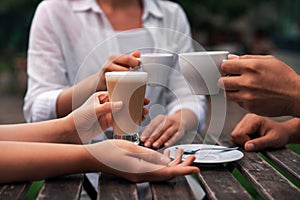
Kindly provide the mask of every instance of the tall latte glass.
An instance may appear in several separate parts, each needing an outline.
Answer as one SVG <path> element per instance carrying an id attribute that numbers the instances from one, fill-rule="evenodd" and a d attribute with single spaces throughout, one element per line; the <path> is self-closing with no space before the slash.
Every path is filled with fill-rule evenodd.
<path id="1" fill-rule="evenodd" d="M 146 72 L 108 72 L 105 74 L 106 78 L 107 88 L 110 101 L 123 101 L 123 108 L 119 111 L 113 114 L 113 139 L 124 139 L 132 141 L 138 144 L 139 142 L 139 133 L 142 116 L 146 86 L 148 75 Z"/>

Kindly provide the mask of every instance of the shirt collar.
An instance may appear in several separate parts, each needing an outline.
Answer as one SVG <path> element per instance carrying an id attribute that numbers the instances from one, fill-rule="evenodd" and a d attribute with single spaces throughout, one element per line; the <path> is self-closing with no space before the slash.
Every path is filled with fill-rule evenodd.
<path id="1" fill-rule="evenodd" d="M 89 10 L 94 10 L 102 13 L 102 10 L 97 3 L 96 0 L 71 0 L 71 4 L 74 11 L 77 12 L 83 12 Z M 143 19 L 145 19 L 149 16 L 147 15 L 152 15 L 158 18 L 163 18 L 163 14 L 156 0 L 142 0 L 143 2 L 144 10 Z"/>
<path id="2" fill-rule="evenodd" d="M 143 0 L 144 9 L 144 13 L 142 18 L 143 20 L 147 18 L 149 14 L 150 15 L 154 15 L 152 16 L 159 18 L 163 18 L 163 14 L 161 8 L 159 6 L 157 1 L 155 0 Z"/>
<path id="3" fill-rule="evenodd" d="M 71 0 L 72 9 L 76 12 L 84 12 L 90 10 L 99 11 L 97 12 L 102 12 L 102 11 L 97 3 L 97 1 L 95 0 Z"/>

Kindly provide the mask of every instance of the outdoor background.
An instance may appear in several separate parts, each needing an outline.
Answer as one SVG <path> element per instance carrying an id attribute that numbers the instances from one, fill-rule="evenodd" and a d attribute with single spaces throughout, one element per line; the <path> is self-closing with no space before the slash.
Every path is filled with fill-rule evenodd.
<path id="1" fill-rule="evenodd" d="M 251 53 L 272 54 L 277 56 L 290 65 L 299 73 L 300 63 L 300 0 L 238 0 L 173 0 L 182 5 L 186 12 L 191 24 L 194 39 L 208 50 L 228 50 L 232 53 L 241 54 Z M 26 89 L 26 59 L 28 40 L 30 25 L 34 12 L 40 0 L 1 0 L 0 3 L 0 108 L 0 124 L 7 123 L 23 122 L 22 109 L 23 99 Z"/>
<path id="2" fill-rule="evenodd" d="M 182 5 L 186 13 L 191 24 L 193 37 L 197 41 L 207 50 L 228 50 L 232 53 L 241 54 L 272 54 L 283 60 L 300 73 L 300 0 L 173 0 Z M 29 31 L 32 18 L 35 10 L 38 4 L 41 0 L 0 0 L 0 124 L 24 122 L 22 110 L 23 103 L 23 99 L 26 89 L 26 61 Z M 33 199 L 43 183 L 35 181 L 28 195 L 27 199 Z M 255 192 L 250 192 L 256 200 L 261 198 Z M 247 181 L 240 180 L 246 188 L 247 188 Z M 299 152 L 299 145 L 293 149 Z M 238 173 L 236 177 L 242 177 Z"/>

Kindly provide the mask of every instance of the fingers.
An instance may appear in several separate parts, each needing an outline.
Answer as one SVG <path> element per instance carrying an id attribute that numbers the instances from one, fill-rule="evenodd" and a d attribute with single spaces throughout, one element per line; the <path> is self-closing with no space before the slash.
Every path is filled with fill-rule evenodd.
<path id="1" fill-rule="evenodd" d="M 95 110 L 97 115 L 102 114 L 113 112 L 116 112 L 120 110 L 123 106 L 123 102 L 122 101 L 118 101 L 116 102 L 107 102 L 103 104 L 101 104 L 97 106 L 96 106 Z"/>
<path id="2" fill-rule="evenodd" d="M 150 103 L 150 99 L 146 98 L 144 98 L 144 106 L 149 104 Z"/>
<path id="3" fill-rule="evenodd" d="M 242 55 L 244 56 L 239 56 L 239 59 L 264 59 L 274 57 L 270 55 Z"/>
<path id="4" fill-rule="evenodd" d="M 143 108 L 142 115 L 144 116 L 149 114 L 149 109 L 145 108 Z"/>
<path id="5" fill-rule="evenodd" d="M 221 77 L 218 81 L 218 86 L 223 89 L 227 91 L 238 91 L 241 87 L 239 83 L 241 82 L 240 79 L 241 81 L 241 76 L 223 76 L 225 77 Z"/>
<path id="6" fill-rule="evenodd" d="M 102 104 L 108 102 L 109 102 L 108 93 L 109 92 L 98 92 L 94 94 L 99 97 L 98 98 L 98 99 L 101 105 Z"/>
<path id="7" fill-rule="evenodd" d="M 165 150 L 164 150 L 163 154 L 168 157 L 170 157 L 170 151 L 171 150 L 167 149 Z"/>
<path id="8" fill-rule="evenodd" d="M 183 153 L 183 149 L 180 148 L 176 150 L 174 159 L 172 159 L 174 160 L 167 165 L 170 167 L 172 167 L 178 165 L 180 163 L 181 163 Z"/>
<path id="9" fill-rule="evenodd" d="M 125 151 L 127 155 L 141 159 L 150 163 L 162 165 L 169 165 L 167 164 L 171 162 L 170 157 L 165 155 L 150 149 L 138 146 L 130 142 L 123 140 L 112 140 L 112 144 L 114 144 L 121 148 L 120 149 L 120 150 Z"/>
<path id="10" fill-rule="evenodd" d="M 238 144 L 243 145 L 248 141 L 252 139 L 250 137 L 251 135 L 259 132 L 263 122 L 262 123 L 263 118 L 259 116 L 252 114 L 247 114 L 236 126 L 232 132 L 231 134 L 231 138 L 234 142 Z"/>
<path id="11" fill-rule="evenodd" d="M 273 143 L 273 139 L 271 135 L 266 135 L 261 137 L 260 137 L 249 141 L 245 143 L 244 147 L 246 151 L 258 151 L 268 147 Z"/>
<path id="12" fill-rule="evenodd" d="M 173 144 L 177 141 L 183 137 L 185 132 L 184 129 L 179 129 L 175 134 L 171 135 L 170 134 L 170 138 L 163 140 L 164 146 L 169 146 Z"/>
<path id="13" fill-rule="evenodd" d="M 233 54 L 229 54 L 228 56 L 228 60 L 237 59 L 264 59 L 273 57 L 274 56 L 268 55 L 246 55 L 240 56 Z"/>
<path id="14" fill-rule="evenodd" d="M 248 55 L 240 56 L 232 55 L 232 54 L 228 56 L 228 60 L 224 60 L 221 66 L 221 70 L 226 74 L 236 75 L 240 75 L 241 74 L 250 67 L 250 70 L 252 65 L 255 60 L 263 60 L 271 58 L 275 58 L 273 56 L 269 55 L 265 56 L 257 55 Z"/>
<path id="15" fill-rule="evenodd" d="M 141 136 L 141 139 L 146 147 L 160 148 L 162 145 L 167 146 L 171 145 L 173 143 L 183 136 L 184 132 L 184 130 L 181 125 L 179 121 L 170 116 L 167 117 L 162 115 L 158 115 L 157 117 L 153 119 L 143 132 Z"/>
<path id="16" fill-rule="evenodd" d="M 145 121 L 146 119 L 146 117 L 149 113 L 149 109 L 145 108 L 143 108 L 142 115 L 142 121 Z"/>
<path id="17" fill-rule="evenodd" d="M 146 128 L 141 135 L 140 140 L 141 138 L 141 141 L 145 142 L 157 127 L 165 121 L 165 116 L 161 115 L 159 115 L 153 119 Z"/>
<path id="18" fill-rule="evenodd" d="M 190 166 L 193 162 L 195 159 L 195 157 L 194 156 L 190 156 L 186 158 L 185 161 L 178 166 L 174 168 L 173 176 L 181 176 L 190 174 L 195 173 L 199 173 L 200 171 L 198 167 L 194 166 Z"/>
<path id="19" fill-rule="evenodd" d="M 172 126 L 172 124 L 170 123 L 160 123 L 153 132 L 151 136 L 145 141 L 145 145 L 151 146 L 156 149 L 160 148 L 174 133 L 176 133 L 177 130 L 176 127 Z"/>
<path id="20" fill-rule="evenodd" d="M 135 52 L 131 55 L 111 55 L 103 68 L 105 74 L 105 72 L 118 71 L 129 71 L 129 68 L 132 67 L 132 68 L 137 67 L 140 65 L 140 61 L 135 58 L 137 57 L 134 57 L 139 55 L 139 52 Z"/>
<path id="21" fill-rule="evenodd" d="M 176 152 L 176 154 L 174 160 L 167 165 L 172 168 L 173 172 L 173 176 L 180 176 L 193 173 L 199 173 L 200 171 L 198 167 L 189 166 L 194 162 L 194 161 L 196 157 L 194 156 L 190 156 L 186 157 L 186 159 L 181 163 L 183 152 L 183 150 L 182 149 L 178 149 Z"/>
<path id="22" fill-rule="evenodd" d="M 134 57 L 139 58 L 140 56 L 140 51 L 135 51 L 130 54 L 130 55 Z"/>
<path id="23" fill-rule="evenodd" d="M 242 74 L 243 70 L 242 66 L 241 68 L 241 62 L 243 62 L 239 59 L 232 59 L 230 60 L 224 60 L 222 64 L 221 65 L 221 71 L 226 74 L 237 75 L 238 75 Z"/>
<path id="24" fill-rule="evenodd" d="M 117 55 L 109 57 L 111 58 L 109 59 L 113 61 L 112 62 L 118 65 L 120 65 L 125 66 L 129 68 L 130 67 L 135 67 L 139 65 L 140 63 L 140 61 L 135 58 L 137 57 L 133 56 L 132 55 L 138 55 L 137 54 L 139 53 L 135 52 L 131 55 Z"/>
<path id="25" fill-rule="evenodd" d="M 105 72 L 104 73 L 108 72 L 121 71 L 129 71 L 129 66 L 123 64 L 119 64 L 111 63 L 105 68 Z"/>
<path id="26" fill-rule="evenodd" d="M 145 151 L 142 153 L 134 154 L 134 156 L 138 158 L 153 164 L 164 165 L 168 165 L 171 161 L 169 157 L 165 155 L 147 148 L 137 146 L 139 147 L 137 148 L 143 148 Z"/>

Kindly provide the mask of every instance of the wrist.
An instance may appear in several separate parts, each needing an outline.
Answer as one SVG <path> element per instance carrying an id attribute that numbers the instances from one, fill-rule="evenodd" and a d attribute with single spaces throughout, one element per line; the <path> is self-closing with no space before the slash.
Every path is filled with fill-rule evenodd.
<path id="1" fill-rule="evenodd" d="M 289 130 L 285 133 L 288 135 L 288 143 L 300 143 L 300 119 L 298 118 L 295 118 L 291 119 L 285 122 L 282 123 L 284 123 L 286 128 L 284 129 Z"/>
<path id="2" fill-rule="evenodd" d="M 80 146 L 80 155 L 79 153 L 80 158 L 78 158 L 79 163 L 78 164 L 82 170 L 82 172 L 96 172 L 101 171 L 98 166 L 99 165 L 99 161 L 91 154 L 89 148 L 93 145 L 89 144 L 87 145 L 77 145 Z"/>
<path id="3" fill-rule="evenodd" d="M 62 124 L 64 131 L 64 132 L 66 139 L 66 143 L 77 144 L 82 144 L 82 142 L 79 136 L 76 128 L 75 123 L 72 112 L 71 114 L 70 114 L 65 117 L 60 119 L 63 121 Z"/>
<path id="4" fill-rule="evenodd" d="M 292 101 L 291 104 L 290 116 L 291 115 L 295 117 L 300 117 L 300 95 L 299 90 L 300 92 L 300 75 L 297 75 L 294 80 L 293 82 L 292 93 L 291 97 L 290 97 Z"/>

